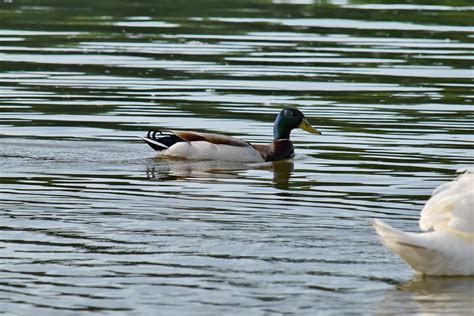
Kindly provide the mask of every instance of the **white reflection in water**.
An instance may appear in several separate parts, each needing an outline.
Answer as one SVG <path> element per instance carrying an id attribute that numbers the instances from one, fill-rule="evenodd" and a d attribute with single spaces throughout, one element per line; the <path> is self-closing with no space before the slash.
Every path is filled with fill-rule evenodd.
<path id="1" fill-rule="evenodd" d="M 387 291 L 382 301 L 378 306 L 377 310 L 377 314 L 385 314 L 393 312 L 399 314 L 439 315 L 444 313 L 449 314 L 466 315 L 471 314 L 474 309 L 474 277 L 427 277 L 415 276 L 412 280 L 398 285 L 395 289 Z"/>
<path id="2" fill-rule="evenodd" d="M 474 27 L 466 26 L 431 25 L 427 25 L 403 22 L 374 21 L 364 20 L 336 19 L 276 19 L 254 18 L 211 18 L 212 20 L 233 23 L 263 23 L 278 24 L 290 26 L 305 27 L 338 28 L 360 29 L 381 30 L 405 30 L 418 31 L 441 32 L 446 32 L 450 31 L 455 32 L 474 32 Z"/>
<path id="3" fill-rule="evenodd" d="M 119 26 L 136 27 L 157 28 L 168 28 L 177 27 L 180 25 L 161 21 L 125 21 L 123 22 L 118 22 L 114 23 L 114 25 Z"/>

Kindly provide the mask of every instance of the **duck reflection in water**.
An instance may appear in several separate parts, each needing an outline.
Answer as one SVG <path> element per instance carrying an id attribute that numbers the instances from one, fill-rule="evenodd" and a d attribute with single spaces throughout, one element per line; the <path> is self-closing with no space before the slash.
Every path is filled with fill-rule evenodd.
<path id="1" fill-rule="evenodd" d="M 290 160 L 285 160 L 263 163 L 251 164 L 230 162 L 208 161 L 196 161 L 169 159 L 156 159 L 160 163 L 155 163 L 147 168 L 146 175 L 149 180 L 158 181 L 171 181 L 196 178 L 200 178 L 210 181 L 215 180 L 216 182 L 222 179 L 238 179 L 244 177 L 250 179 L 256 179 L 248 174 L 243 175 L 243 172 L 251 170 L 263 170 L 273 172 L 272 187 L 279 189 L 286 190 L 291 189 L 290 179 L 294 169 L 294 163 Z"/>

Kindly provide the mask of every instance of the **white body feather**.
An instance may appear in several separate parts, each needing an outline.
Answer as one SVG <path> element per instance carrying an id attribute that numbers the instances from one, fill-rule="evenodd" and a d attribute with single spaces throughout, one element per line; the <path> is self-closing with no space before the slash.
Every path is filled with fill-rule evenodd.
<path id="1" fill-rule="evenodd" d="M 378 220 L 373 221 L 374 226 L 382 241 L 387 247 L 396 253 L 412 267 L 418 273 L 429 275 L 460 276 L 474 276 L 474 169 L 470 169 L 465 173 L 456 179 L 437 188 L 422 210 L 420 220 L 420 229 L 425 230 L 433 229 L 433 231 L 419 234 L 402 232 Z"/>
<path id="2" fill-rule="evenodd" d="M 192 142 L 178 142 L 169 148 L 158 153 L 159 156 L 167 157 L 182 158 L 193 160 L 217 160 L 222 161 L 245 162 L 263 162 L 264 160 L 260 154 L 251 146 L 235 146 L 220 144 L 215 144 L 205 141 L 194 141 Z"/>

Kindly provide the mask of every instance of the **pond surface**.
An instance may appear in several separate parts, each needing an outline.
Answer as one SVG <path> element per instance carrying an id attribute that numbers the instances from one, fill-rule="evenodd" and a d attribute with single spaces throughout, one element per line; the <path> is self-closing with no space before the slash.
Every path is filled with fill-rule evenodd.
<path id="1" fill-rule="evenodd" d="M 226 1 L 149 1 L 5 0 L 0 6 L 0 313 L 11 315 L 76 315 L 81 312 L 116 315 L 192 315 L 345 314 L 468 313 L 473 311 L 474 278 L 413 278 L 410 268 L 380 244 L 369 222 L 378 217 L 398 228 L 417 232 L 419 212 L 435 187 L 453 178 L 456 169 L 473 164 L 473 91 L 474 7 L 471 1 L 350 1 L 262 0 Z M 271 142 L 274 117 L 283 106 L 298 107 L 324 135 L 316 136 L 299 130 L 292 133 L 297 155 L 291 160 L 256 165 L 160 160 L 141 139 L 151 127 L 224 133 L 256 143 Z"/>

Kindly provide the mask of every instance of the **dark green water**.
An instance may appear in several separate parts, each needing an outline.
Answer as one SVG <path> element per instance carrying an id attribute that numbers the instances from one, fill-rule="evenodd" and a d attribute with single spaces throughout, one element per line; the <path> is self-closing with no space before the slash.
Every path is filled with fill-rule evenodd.
<path id="1" fill-rule="evenodd" d="M 29 1 L 4 0 L 0 5 L 0 311 L 9 315 L 76 315 L 84 312 L 115 315 L 258 315 L 281 314 L 333 315 L 348 314 L 464 314 L 473 310 L 474 280 L 469 278 L 447 279 L 414 279 L 408 267 L 379 243 L 368 221 L 378 217 L 403 230 L 416 231 L 419 212 L 436 185 L 453 178 L 456 169 L 473 164 L 473 92 L 474 4 L 470 1 L 291 1 L 85 1 L 51 0 Z M 271 141 L 273 119 L 283 105 L 297 107 L 324 133 L 320 137 L 296 130 L 292 135 L 297 155 L 290 161 L 255 165 L 157 160 L 152 150 L 138 138 L 154 127 L 225 133 L 257 143 Z"/>

